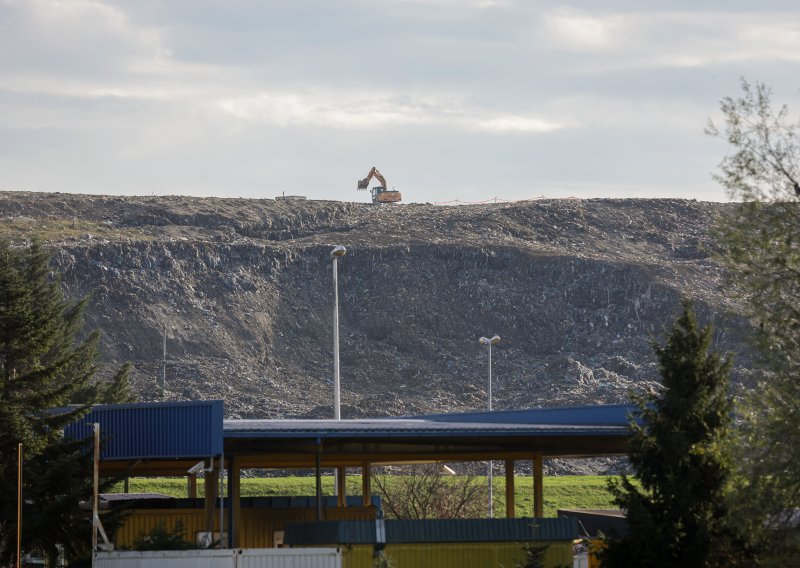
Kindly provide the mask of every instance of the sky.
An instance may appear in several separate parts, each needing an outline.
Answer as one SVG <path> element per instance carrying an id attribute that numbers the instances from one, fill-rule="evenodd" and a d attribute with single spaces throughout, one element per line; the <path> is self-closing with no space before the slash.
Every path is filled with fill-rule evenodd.
<path id="1" fill-rule="evenodd" d="M 711 1 L 313 0 L 0 0 L 0 189 L 124 195 L 181 195 L 268 198 L 283 194 L 347 201 L 369 201 L 368 192 L 356 192 L 356 182 L 375 165 L 406 202 L 443 203 L 573 197 L 666 197 L 721 201 L 728 199 L 711 175 L 729 148 L 703 133 L 709 118 L 720 123 L 719 102 L 724 96 L 738 96 L 742 78 L 771 86 L 775 103 L 786 104 L 800 117 L 800 3 L 793 1 Z"/>

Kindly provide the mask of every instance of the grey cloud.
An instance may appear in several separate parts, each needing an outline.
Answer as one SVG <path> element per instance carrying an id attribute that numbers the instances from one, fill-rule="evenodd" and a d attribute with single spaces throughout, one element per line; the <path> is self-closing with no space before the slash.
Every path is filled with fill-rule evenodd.
<path id="1" fill-rule="evenodd" d="M 376 163 L 411 200 L 481 199 L 488 192 L 510 199 L 542 195 L 654 195 L 724 197 L 708 176 L 725 150 L 701 136 L 706 117 L 715 115 L 719 97 L 736 93 L 741 75 L 774 84 L 777 96 L 798 108 L 798 9 L 791 3 L 697 2 L 496 2 L 449 0 L 223 2 L 210 0 L 20 1 L 0 0 L 0 54 L 0 79 L 0 187 L 80 191 L 185 193 L 262 196 L 285 190 L 320 198 L 361 199 L 350 187 L 365 167 Z"/>

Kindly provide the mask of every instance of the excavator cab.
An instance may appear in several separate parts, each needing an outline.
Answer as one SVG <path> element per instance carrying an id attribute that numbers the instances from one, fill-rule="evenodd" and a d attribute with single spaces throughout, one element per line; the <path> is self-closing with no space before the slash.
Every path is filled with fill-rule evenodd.
<path id="1" fill-rule="evenodd" d="M 370 180 L 375 177 L 382 185 L 372 187 L 371 191 L 372 201 L 373 204 L 388 203 L 394 203 L 402 201 L 400 192 L 393 190 L 389 190 L 385 179 L 377 169 L 376 167 L 372 167 L 367 176 L 357 182 L 357 190 L 364 190 L 368 189 Z"/>
<path id="2" fill-rule="evenodd" d="M 371 191 L 372 195 L 372 203 L 395 203 L 401 201 L 401 193 L 395 190 L 389 190 L 381 186 L 374 186 Z"/>

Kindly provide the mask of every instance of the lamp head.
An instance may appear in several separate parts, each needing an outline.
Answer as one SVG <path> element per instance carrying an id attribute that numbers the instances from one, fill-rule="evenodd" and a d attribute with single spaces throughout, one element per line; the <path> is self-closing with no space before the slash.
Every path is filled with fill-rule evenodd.
<path id="1" fill-rule="evenodd" d="M 480 337 L 479 342 L 484 345 L 495 345 L 499 343 L 501 338 L 497 335 L 492 336 L 494 337 L 488 338 L 484 337 Z"/>
<path id="2" fill-rule="evenodd" d="M 336 245 L 332 250 L 330 254 L 331 258 L 335 258 L 340 257 L 346 255 L 347 251 L 345 247 L 341 245 Z"/>

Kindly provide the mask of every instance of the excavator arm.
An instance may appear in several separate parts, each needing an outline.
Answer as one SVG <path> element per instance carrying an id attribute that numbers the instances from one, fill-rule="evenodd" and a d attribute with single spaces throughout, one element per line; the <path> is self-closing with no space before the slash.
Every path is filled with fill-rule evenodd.
<path id="1" fill-rule="evenodd" d="M 388 189 L 388 186 L 385 179 L 376 167 L 373 166 L 366 177 L 363 179 L 358 181 L 357 186 L 357 190 L 364 190 L 368 189 L 369 181 L 374 177 L 379 181 L 382 187 Z"/>

